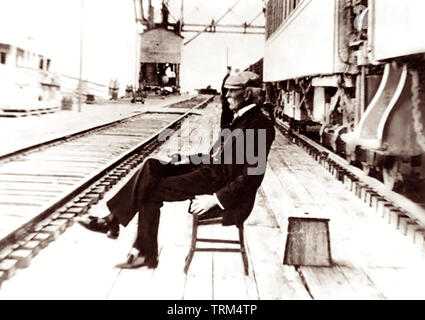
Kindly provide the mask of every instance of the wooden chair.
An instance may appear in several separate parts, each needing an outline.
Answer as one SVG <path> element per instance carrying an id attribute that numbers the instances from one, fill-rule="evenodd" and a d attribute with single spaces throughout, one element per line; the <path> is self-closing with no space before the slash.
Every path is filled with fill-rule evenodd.
<path id="1" fill-rule="evenodd" d="M 236 226 L 238 230 L 239 236 L 239 240 L 211 239 L 198 238 L 198 226 L 215 225 L 222 224 L 222 217 L 215 214 L 212 215 L 207 213 L 199 217 L 198 215 L 194 214 L 193 215 L 192 237 L 190 250 L 186 258 L 185 266 L 184 271 L 186 275 L 194 255 L 195 251 L 202 252 L 237 252 L 241 253 L 243 265 L 244 267 L 245 275 L 249 275 L 248 266 L 248 261 L 244 241 L 244 229 L 243 224 Z M 219 248 L 215 247 L 207 248 L 197 248 L 197 242 L 200 242 L 239 245 L 239 248 Z"/>

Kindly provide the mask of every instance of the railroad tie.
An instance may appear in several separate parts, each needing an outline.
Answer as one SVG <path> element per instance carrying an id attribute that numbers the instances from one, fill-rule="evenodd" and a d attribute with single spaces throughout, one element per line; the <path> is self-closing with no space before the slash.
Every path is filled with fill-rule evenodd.
<path id="1" fill-rule="evenodd" d="M 65 213 L 77 215 L 83 215 L 87 213 L 88 211 L 88 207 L 86 206 L 79 206 L 78 204 L 74 204 L 63 213 Z"/>
<path id="2" fill-rule="evenodd" d="M 17 265 L 18 261 L 15 259 L 14 259 L 7 258 L 0 261 L 0 272 L 2 272 L 2 281 L 7 280 L 14 276 L 14 273 L 15 275 L 17 269 Z"/>
<path id="3" fill-rule="evenodd" d="M 35 256 L 33 251 L 30 249 L 21 248 L 12 252 L 8 258 L 12 259 L 17 261 L 16 266 L 16 268 L 23 269 L 23 268 L 27 268 L 29 266 L 32 259 Z"/>
<path id="4" fill-rule="evenodd" d="M 385 198 L 376 193 L 377 194 L 372 194 L 371 199 L 371 203 L 370 205 L 373 210 L 377 213 L 379 212 L 379 208 L 386 202 Z"/>
<path id="5" fill-rule="evenodd" d="M 7 280 L 7 273 L 4 271 L 0 271 L 0 288 L 1 290 L 2 283 L 3 281 Z"/>
<path id="6" fill-rule="evenodd" d="M 120 146 L 110 151 L 110 156 L 114 157 L 113 165 L 109 165 L 110 157 L 89 159 L 88 171 L 97 169 L 93 166 L 103 166 L 108 164 L 101 173 L 105 175 L 99 179 L 97 175 L 89 181 L 79 188 L 73 191 L 81 193 L 76 197 L 72 191 L 66 198 L 66 204 L 60 204 L 61 208 L 57 208 L 58 204 L 54 207 L 49 208 L 50 215 L 46 217 L 41 215 L 31 222 L 31 226 L 20 229 L 13 234 L 14 243 L 7 245 L 0 253 L 0 284 L 14 275 L 17 269 L 27 267 L 36 255 L 51 242 L 57 239 L 66 229 L 72 225 L 76 216 L 86 214 L 91 206 L 99 202 L 109 190 L 133 169 L 141 163 L 159 147 L 158 139 L 149 139 L 142 143 L 134 143 L 135 138 L 131 138 Z M 58 140 L 53 140 L 39 145 L 33 146 L 31 150 L 21 151 L 19 155 L 11 155 L 1 161 L 3 163 L 22 160 L 22 156 L 30 153 L 42 151 L 70 142 L 71 147 L 78 145 L 78 138 L 85 138 L 89 135 L 85 132 L 69 136 L 65 136 Z M 163 120 L 155 122 L 149 132 L 141 131 L 142 136 L 154 134 L 151 130 L 163 129 Z M 184 115 L 175 120 L 173 115 L 173 122 L 167 127 L 172 128 L 179 128 L 182 122 L 190 113 Z M 91 130 L 90 134 L 102 133 L 106 129 L 114 131 L 115 124 Z M 58 178 L 58 185 L 64 182 L 68 184 L 76 182 L 77 178 Z M 201 108 L 207 105 L 214 97 L 210 97 L 207 101 L 202 104 Z M 121 157 L 124 150 L 129 150 L 123 157 Z M 41 109 L 40 113 L 45 113 L 50 111 Z M 130 148 L 137 147 L 136 154 Z M 192 101 L 198 105 L 200 101 Z M 143 117 L 139 120 L 147 121 Z M 81 142 L 84 146 L 87 141 Z M 28 162 L 32 159 L 23 159 Z M 82 186 L 86 189 L 81 192 Z M 135 131 L 135 136 L 140 134 Z M 169 121 L 167 116 L 165 121 Z"/>
<path id="7" fill-rule="evenodd" d="M 395 210 L 390 213 L 389 222 L 396 230 L 399 230 L 400 224 L 401 219 L 404 219 L 409 217 L 403 213 L 403 212 L 399 210 Z"/>
<path id="8" fill-rule="evenodd" d="M 99 185 L 100 187 L 104 187 L 106 192 L 110 190 L 113 186 L 114 184 L 109 181 L 102 181 Z"/>
<path id="9" fill-rule="evenodd" d="M 391 204 L 390 205 L 386 205 L 384 208 L 383 217 L 385 221 L 389 224 L 391 224 L 391 219 L 393 212 L 397 212 L 398 211 L 400 212 L 399 208 Z"/>
<path id="10" fill-rule="evenodd" d="M 86 199 L 90 199 L 92 202 L 92 204 L 97 204 L 101 199 L 102 198 L 100 194 L 92 192 L 89 192 L 84 195 L 85 200 Z"/>
<path id="11" fill-rule="evenodd" d="M 42 247 L 43 249 L 41 242 L 36 240 L 31 240 L 29 241 L 23 245 L 23 249 L 29 250 L 32 251 L 34 257 L 35 256 L 41 251 Z"/>
<path id="12" fill-rule="evenodd" d="M 408 230 L 415 226 L 416 224 L 416 222 L 412 219 L 408 217 L 404 218 L 400 218 L 399 229 L 402 234 L 406 236 L 407 236 L 408 232 Z"/>
<path id="13" fill-rule="evenodd" d="M 33 240 L 38 241 L 40 244 L 41 248 L 43 248 L 47 247 L 50 242 L 53 241 L 53 237 L 48 233 L 38 233 L 34 236 Z"/>
<path id="14" fill-rule="evenodd" d="M 54 226 L 56 226 L 59 230 L 60 234 L 64 233 L 67 228 L 71 225 L 72 225 L 72 219 L 68 219 L 59 217 L 58 218 L 51 221 L 49 225 Z"/>
<path id="15" fill-rule="evenodd" d="M 366 194 L 365 202 L 369 207 L 373 208 L 373 199 L 380 196 L 379 195 L 379 194 L 373 190 L 368 190 L 368 192 Z"/>
<path id="16" fill-rule="evenodd" d="M 54 241 L 58 239 L 61 233 L 58 227 L 54 225 L 47 225 L 39 232 L 44 233 L 50 235 L 51 241 Z"/>
<path id="17" fill-rule="evenodd" d="M 425 228 L 417 223 L 417 221 L 414 222 L 416 223 L 409 224 L 407 225 L 406 234 L 407 239 L 412 243 L 415 244 L 415 238 L 417 237 L 416 234 L 418 233 L 422 233 L 422 235 L 425 231 Z"/>

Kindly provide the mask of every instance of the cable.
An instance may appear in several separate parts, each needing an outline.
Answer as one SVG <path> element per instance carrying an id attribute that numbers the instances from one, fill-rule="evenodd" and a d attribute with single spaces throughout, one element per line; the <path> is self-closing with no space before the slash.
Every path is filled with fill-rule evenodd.
<path id="1" fill-rule="evenodd" d="M 222 20 L 225 16 L 232 11 L 232 9 L 242 0 L 237 0 L 235 4 L 230 8 L 217 20 L 213 19 L 215 21 L 215 25 L 216 24 Z M 200 31 L 194 36 L 191 39 L 184 43 L 185 46 L 194 40 L 200 35 L 204 32 L 206 32 L 210 26 L 209 26 L 204 29 L 205 30 Z"/>

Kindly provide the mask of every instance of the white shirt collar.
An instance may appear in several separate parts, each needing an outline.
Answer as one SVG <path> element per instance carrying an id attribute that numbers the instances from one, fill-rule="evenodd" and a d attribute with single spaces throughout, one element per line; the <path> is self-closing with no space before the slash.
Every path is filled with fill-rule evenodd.
<path id="1" fill-rule="evenodd" d="M 255 104 L 251 104 L 247 106 L 246 106 L 239 110 L 235 113 L 233 119 L 235 119 L 239 117 L 240 117 L 251 109 L 257 105 Z"/>

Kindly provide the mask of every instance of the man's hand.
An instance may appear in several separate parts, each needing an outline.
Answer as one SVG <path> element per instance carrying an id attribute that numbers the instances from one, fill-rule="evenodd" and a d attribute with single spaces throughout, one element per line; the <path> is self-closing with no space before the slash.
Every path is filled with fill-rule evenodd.
<path id="1" fill-rule="evenodd" d="M 191 213 L 194 214 L 201 215 L 205 213 L 217 205 L 217 203 L 214 196 L 212 195 L 198 195 L 200 196 L 195 196 L 195 198 L 192 202 L 191 209 Z"/>
<path id="2" fill-rule="evenodd" d="M 175 165 L 188 164 L 190 163 L 190 161 L 189 157 L 185 156 L 182 156 L 182 155 L 178 153 L 173 153 L 175 154 L 169 155 L 170 159 L 170 163 Z"/>

